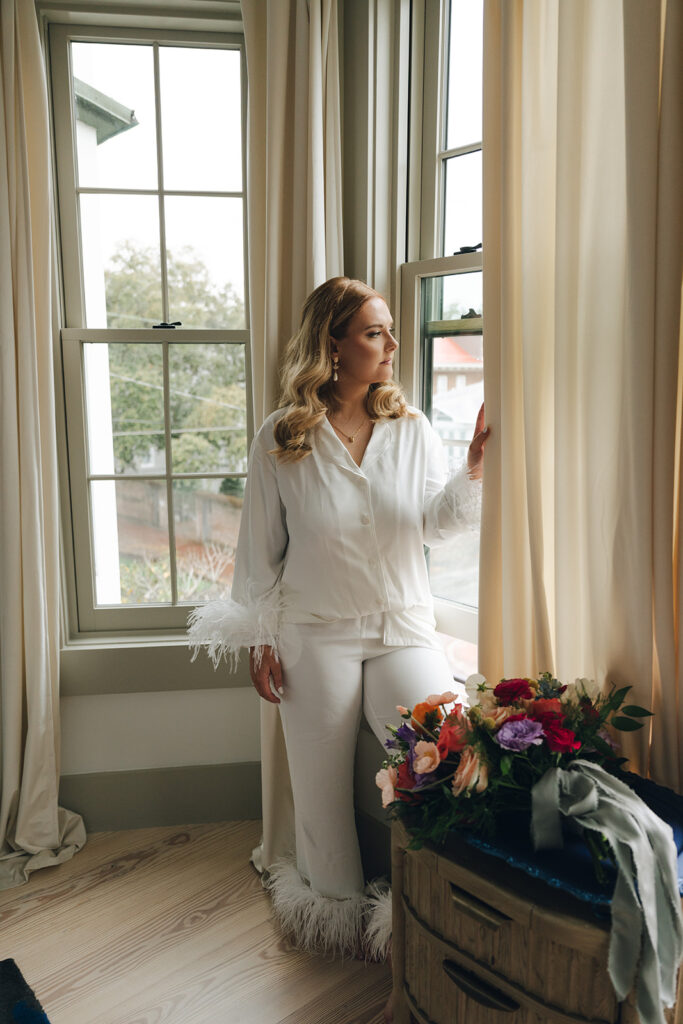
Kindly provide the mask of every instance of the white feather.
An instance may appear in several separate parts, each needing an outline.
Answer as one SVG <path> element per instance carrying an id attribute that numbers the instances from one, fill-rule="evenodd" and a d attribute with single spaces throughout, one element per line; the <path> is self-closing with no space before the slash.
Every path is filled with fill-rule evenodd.
<path id="1" fill-rule="evenodd" d="M 367 920 L 365 934 L 365 943 L 367 959 L 384 962 L 388 957 L 391 949 L 392 925 L 392 895 L 390 887 L 373 882 L 366 886 L 367 902 Z"/>
<path id="2" fill-rule="evenodd" d="M 264 646 L 277 650 L 280 614 L 282 609 L 282 600 L 278 589 L 274 588 L 262 597 L 250 600 L 247 604 L 241 604 L 230 598 L 215 600 L 194 609 L 188 617 L 188 631 L 189 645 L 193 652 L 192 661 L 196 658 L 200 648 L 204 646 L 216 669 L 224 657 L 233 671 L 238 663 L 240 650 L 247 647 L 255 647 L 256 660 L 259 665 Z"/>
<path id="3" fill-rule="evenodd" d="M 362 949 L 363 927 L 367 911 L 367 897 L 362 893 L 347 898 L 339 899 L 324 896 L 314 891 L 303 879 L 294 865 L 287 861 L 280 861 L 271 867 L 266 885 L 271 895 L 274 914 L 283 932 L 291 936 L 296 947 L 311 953 L 347 956 L 357 956 Z"/>

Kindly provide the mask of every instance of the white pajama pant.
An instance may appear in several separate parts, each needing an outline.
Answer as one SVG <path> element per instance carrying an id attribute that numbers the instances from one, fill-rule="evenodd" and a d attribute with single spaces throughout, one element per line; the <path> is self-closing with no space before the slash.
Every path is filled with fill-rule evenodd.
<path id="1" fill-rule="evenodd" d="M 444 653 L 434 635 L 425 638 L 425 647 L 384 645 L 382 614 L 331 623 L 285 624 L 281 631 L 278 650 L 283 670 L 284 696 L 279 707 L 285 738 L 295 807 L 296 867 L 315 893 L 338 900 L 362 893 L 364 882 L 354 817 L 354 761 L 358 731 L 362 711 L 381 745 L 390 737 L 386 723 L 401 724 L 396 704 L 412 706 L 430 694 L 454 688 L 453 678 Z"/>

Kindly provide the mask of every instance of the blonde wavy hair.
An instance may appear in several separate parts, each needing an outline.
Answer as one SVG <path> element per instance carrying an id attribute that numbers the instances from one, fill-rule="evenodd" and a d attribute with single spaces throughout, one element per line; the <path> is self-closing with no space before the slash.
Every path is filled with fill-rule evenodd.
<path id="1" fill-rule="evenodd" d="M 341 276 L 329 279 L 312 292 L 304 304 L 299 329 L 287 344 L 281 372 L 281 394 L 279 405 L 287 410 L 274 427 L 276 446 L 273 453 L 284 462 L 294 462 L 307 456 L 312 450 L 306 433 L 320 423 L 329 411 L 333 412 L 339 407 L 332 380 L 332 339 L 339 341 L 346 336 L 351 320 L 365 302 L 374 297 L 383 298 L 376 291 L 361 281 Z M 397 383 L 389 381 L 370 384 L 365 404 L 368 416 L 373 421 L 385 418 L 394 419 L 410 415 L 403 391 Z"/>

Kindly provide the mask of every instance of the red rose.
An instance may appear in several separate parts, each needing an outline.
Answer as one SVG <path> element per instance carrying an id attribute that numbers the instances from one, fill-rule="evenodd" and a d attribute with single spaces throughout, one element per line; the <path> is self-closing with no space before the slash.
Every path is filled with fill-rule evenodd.
<path id="1" fill-rule="evenodd" d="M 506 706 L 516 701 L 524 699 L 530 699 L 534 697 L 534 693 L 530 687 L 527 679 L 521 678 L 506 680 L 502 680 L 494 689 L 494 695 L 498 700 L 500 705 Z"/>
<path id="2" fill-rule="evenodd" d="M 585 721 L 590 724 L 598 722 L 600 718 L 599 712 L 594 706 L 590 698 L 585 697 L 580 699 L 579 703 L 584 720 Z"/>
<path id="3" fill-rule="evenodd" d="M 403 762 L 398 766 L 397 773 L 397 779 L 395 787 L 395 795 L 397 799 L 408 802 L 415 802 L 415 798 L 409 794 L 398 791 L 404 789 L 413 789 L 416 783 L 416 781 L 407 762 Z"/>
<path id="4" fill-rule="evenodd" d="M 574 732 L 570 730 L 558 725 L 556 718 L 547 716 L 543 723 L 544 734 L 549 747 L 553 752 L 566 753 L 577 751 L 581 746 L 581 742 L 577 740 Z"/>
<path id="5" fill-rule="evenodd" d="M 442 759 L 446 758 L 450 754 L 456 753 L 462 750 L 467 743 L 468 733 L 467 723 L 463 720 L 459 720 L 451 721 L 447 720 L 442 724 L 437 745 L 437 749 Z"/>

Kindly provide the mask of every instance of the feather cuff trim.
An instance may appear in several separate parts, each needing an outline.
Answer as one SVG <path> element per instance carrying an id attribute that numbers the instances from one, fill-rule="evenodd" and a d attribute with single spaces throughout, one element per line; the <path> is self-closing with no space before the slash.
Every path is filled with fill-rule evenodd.
<path id="1" fill-rule="evenodd" d="M 363 928 L 367 907 L 367 897 L 362 893 L 346 898 L 337 899 L 319 894 L 305 882 L 292 862 L 279 861 L 270 869 L 267 885 L 271 895 L 274 914 L 283 932 L 291 936 L 297 948 L 310 953 L 356 957 L 362 947 Z"/>
<path id="2" fill-rule="evenodd" d="M 245 604 L 241 604 L 229 598 L 225 600 L 215 600 L 194 609 L 188 617 L 188 643 L 193 652 L 192 661 L 196 657 L 203 646 L 216 669 L 223 657 L 234 671 L 239 659 L 241 648 L 255 647 L 256 665 L 260 664 L 263 648 L 267 645 L 277 652 L 280 616 L 282 609 L 282 600 L 278 590 L 274 588 L 269 594 Z"/>

